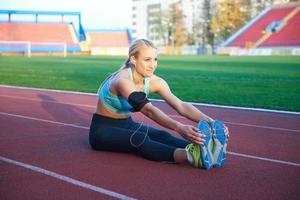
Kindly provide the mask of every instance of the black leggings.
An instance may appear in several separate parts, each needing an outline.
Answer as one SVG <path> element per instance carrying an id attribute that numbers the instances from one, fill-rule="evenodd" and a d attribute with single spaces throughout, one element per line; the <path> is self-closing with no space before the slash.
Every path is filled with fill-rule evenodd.
<path id="1" fill-rule="evenodd" d="M 90 128 L 89 137 L 89 142 L 93 149 L 98 150 L 103 150 L 120 152 L 139 153 L 145 158 L 151 160 L 157 161 L 161 161 L 174 162 L 174 152 L 176 148 L 184 148 L 190 143 L 183 139 L 176 137 L 165 131 L 154 128 L 150 126 L 144 125 L 133 121 L 131 117 L 124 119 L 116 119 L 94 114 L 92 120 Z M 139 127 L 140 129 L 136 131 Z"/>

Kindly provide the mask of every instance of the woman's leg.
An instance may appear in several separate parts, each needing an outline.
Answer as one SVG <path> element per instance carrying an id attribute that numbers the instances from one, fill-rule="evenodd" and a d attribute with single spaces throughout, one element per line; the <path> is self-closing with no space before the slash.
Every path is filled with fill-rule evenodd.
<path id="1" fill-rule="evenodd" d="M 112 127 L 106 126 L 101 127 L 102 130 L 98 130 L 102 134 L 90 134 L 90 143 L 93 148 L 97 150 L 103 150 L 110 151 L 131 153 L 136 152 L 140 153 L 144 158 L 151 160 L 156 161 L 177 162 L 182 160 L 182 154 L 175 153 L 176 147 L 158 142 L 153 140 L 147 135 L 143 132 L 137 132 L 134 134 L 127 129 L 123 128 Z"/>
<path id="2" fill-rule="evenodd" d="M 176 137 L 165 131 L 146 125 L 139 124 L 139 130 L 132 135 L 132 140 L 135 145 L 139 150 L 143 157 L 152 160 L 164 161 L 171 162 L 186 163 L 187 159 L 187 153 L 184 148 L 190 143 L 182 138 Z"/>
<path id="3" fill-rule="evenodd" d="M 180 163 L 186 164 L 190 164 L 193 165 L 193 161 L 194 163 L 193 159 L 185 149 L 181 148 L 177 148 L 176 150 L 175 148 L 174 154 L 174 158 L 175 162 Z"/>
<path id="4" fill-rule="evenodd" d="M 89 136 L 89 142 L 93 149 L 98 150 L 116 151 L 121 152 L 135 152 L 138 150 L 131 145 L 129 141 L 131 133 L 127 128 L 132 125 L 132 120 L 119 120 L 106 117 L 100 115 L 94 114 L 92 120 L 90 127 Z"/>
<path id="5" fill-rule="evenodd" d="M 139 132 L 143 133 L 147 133 L 148 136 L 154 141 L 173 146 L 179 148 L 184 148 L 191 143 L 182 138 L 174 136 L 166 131 L 155 128 L 148 125 L 142 125 L 139 131 Z"/>
<path id="6" fill-rule="evenodd" d="M 128 123 L 122 127 L 117 127 L 108 121 L 102 120 L 100 124 L 93 117 L 92 124 L 91 124 L 89 137 L 91 146 L 97 150 L 103 150 L 123 152 L 139 152 L 143 157 L 147 159 L 156 161 L 179 162 L 184 162 L 186 159 L 186 153 L 184 149 L 187 144 L 190 144 L 187 141 L 173 136 L 167 132 L 140 124 L 132 121 Z"/>

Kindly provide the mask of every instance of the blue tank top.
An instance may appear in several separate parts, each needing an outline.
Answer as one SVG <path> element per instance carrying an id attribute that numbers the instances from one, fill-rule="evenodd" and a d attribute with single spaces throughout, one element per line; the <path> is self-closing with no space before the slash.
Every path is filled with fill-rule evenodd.
<path id="1" fill-rule="evenodd" d="M 113 112 L 120 114 L 122 114 L 127 115 L 131 113 L 132 107 L 124 97 L 119 95 L 115 95 L 110 92 L 110 89 L 111 79 L 108 79 L 102 86 L 99 91 L 98 94 L 99 99 L 101 100 L 104 106 Z M 148 77 L 144 79 L 144 91 L 148 96 L 149 92 L 149 79 Z M 133 77 L 131 68 L 129 66 L 128 71 L 129 75 L 131 80 L 133 80 Z"/>

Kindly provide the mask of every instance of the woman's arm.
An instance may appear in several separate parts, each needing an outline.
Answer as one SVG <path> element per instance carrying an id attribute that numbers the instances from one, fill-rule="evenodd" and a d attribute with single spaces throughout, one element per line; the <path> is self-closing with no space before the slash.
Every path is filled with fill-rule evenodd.
<path id="1" fill-rule="evenodd" d="M 183 116 L 197 123 L 202 120 L 203 120 L 210 122 L 214 119 L 203 113 L 190 103 L 187 103 L 182 101 L 172 93 L 167 83 L 163 79 L 159 78 L 159 82 L 158 80 L 157 83 L 160 83 L 155 85 L 156 92 L 172 107 L 182 116 Z"/>
<path id="2" fill-rule="evenodd" d="M 203 144 L 204 140 L 202 134 L 200 134 L 198 129 L 194 126 L 189 125 L 185 125 L 171 118 L 158 108 L 150 103 L 147 103 L 141 110 L 142 113 L 159 124 L 165 127 L 175 131 L 181 135 L 184 138 L 191 142 L 199 144 Z"/>
<path id="3" fill-rule="evenodd" d="M 183 102 L 172 93 L 168 85 L 163 79 L 159 78 L 161 80 L 156 82 L 161 84 L 156 84 L 156 90 L 165 101 L 172 107 L 181 115 L 197 123 L 202 120 L 204 120 L 210 123 L 210 125 L 213 121 L 213 119 L 207 115 L 203 113 L 190 103 Z M 225 136 L 226 134 L 229 138 L 229 131 L 227 126 L 225 124 L 225 130 L 224 128 Z"/>
<path id="4" fill-rule="evenodd" d="M 141 112 L 145 115 L 159 124 L 165 127 L 175 131 L 179 133 L 182 137 L 194 143 L 201 144 L 204 142 L 203 137 L 203 135 L 199 133 L 199 131 L 196 127 L 189 125 L 185 125 L 171 118 L 158 108 L 149 102 L 142 107 L 140 111 Z M 120 79 L 116 81 L 116 87 L 118 92 L 128 100 L 130 95 L 134 92 L 135 92 L 135 88 L 133 83 L 129 80 L 125 79 Z"/>

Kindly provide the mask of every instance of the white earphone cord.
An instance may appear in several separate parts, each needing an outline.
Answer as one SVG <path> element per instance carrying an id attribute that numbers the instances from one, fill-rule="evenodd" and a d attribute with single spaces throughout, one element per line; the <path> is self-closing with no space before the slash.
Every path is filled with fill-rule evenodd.
<path id="1" fill-rule="evenodd" d="M 134 130 L 132 135 L 130 137 L 130 143 L 133 147 L 138 148 L 142 145 L 143 145 L 148 135 L 149 127 L 148 122 L 146 125 L 147 127 L 145 135 L 142 141 L 137 145 L 133 143 L 133 137 L 136 133 L 140 133 L 143 134 L 143 132 L 138 132 L 138 131 L 142 126 L 144 123 L 145 116 L 143 116 L 143 120 L 142 121 L 139 125 L 139 127 L 135 130 Z M 131 129 L 130 131 L 132 131 Z"/>

